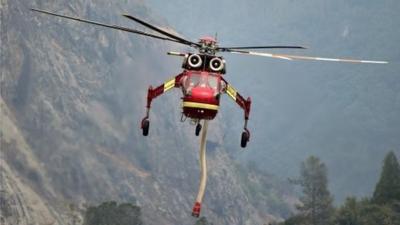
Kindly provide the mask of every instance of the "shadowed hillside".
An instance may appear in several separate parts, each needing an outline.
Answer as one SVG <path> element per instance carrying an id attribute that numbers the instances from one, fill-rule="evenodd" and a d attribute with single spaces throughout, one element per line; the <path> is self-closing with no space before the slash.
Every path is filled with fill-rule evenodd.
<path id="1" fill-rule="evenodd" d="M 165 54 L 167 50 L 179 48 L 161 41 L 157 41 L 31 12 L 30 7 L 46 9 L 64 14 L 81 16 L 93 20 L 132 27 L 137 26 L 120 16 L 124 11 L 160 25 L 166 24 L 141 1 L 84 1 L 52 2 L 20 0 L 13 1 L 1 0 L 1 112 L 1 153 L 0 157 L 1 183 L 0 189 L 1 209 L 0 220 L 7 225 L 44 224 L 74 224 L 78 212 L 85 209 L 87 205 L 95 205 L 105 201 L 132 202 L 141 207 L 143 220 L 147 225 L 158 224 L 194 224 L 196 220 L 190 216 L 199 178 L 197 139 L 194 135 L 194 127 L 179 123 L 180 107 L 178 91 L 155 100 L 149 137 L 143 138 L 138 124 L 144 114 L 145 96 L 148 85 L 157 85 L 180 71 L 180 61 Z M 214 224 L 260 224 L 289 215 L 296 201 L 286 183 L 260 171 L 254 172 L 236 162 L 227 153 L 220 122 L 216 121 L 210 127 L 209 163 L 210 177 L 202 212 Z M 251 191 L 260 186 L 264 187 L 262 193 Z"/>

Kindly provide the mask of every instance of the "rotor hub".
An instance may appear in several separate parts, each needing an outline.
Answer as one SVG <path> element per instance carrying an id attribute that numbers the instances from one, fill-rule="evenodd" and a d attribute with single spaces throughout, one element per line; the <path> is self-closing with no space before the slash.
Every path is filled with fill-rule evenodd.
<path id="1" fill-rule="evenodd" d="M 218 45 L 217 47 L 217 42 L 215 38 L 209 36 L 205 36 L 205 37 L 200 38 L 198 44 L 200 45 L 199 50 L 199 52 L 204 54 L 215 55 Z"/>

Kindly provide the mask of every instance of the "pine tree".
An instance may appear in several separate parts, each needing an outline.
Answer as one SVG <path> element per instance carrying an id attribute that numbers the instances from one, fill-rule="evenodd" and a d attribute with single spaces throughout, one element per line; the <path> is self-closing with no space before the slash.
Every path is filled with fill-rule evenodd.
<path id="1" fill-rule="evenodd" d="M 372 201 L 377 204 L 395 204 L 400 202 L 400 168 L 395 154 L 391 150 L 386 156 L 384 160 L 383 168 L 381 174 L 380 179 L 376 186 L 373 196 Z"/>
<path id="2" fill-rule="evenodd" d="M 360 210 L 362 203 L 359 203 L 356 198 L 352 197 L 350 197 L 346 199 L 346 201 L 343 206 L 340 207 L 335 218 L 335 224 L 340 225 L 360 225 L 361 223 L 361 215 Z"/>
<path id="3" fill-rule="evenodd" d="M 300 216 L 304 219 L 304 223 L 308 225 L 327 225 L 331 224 L 334 211 L 332 203 L 333 200 L 331 196 L 327 186 L 328 182 L 327 175 L 327 169 L 324 163 L 320 162 L 319 158 L 312 156 L 305 161 L 301 163 L 301 174 L 299 179 L 295 182 L 302 187 L 303 196 L 300 198 L 302 205 L 297 207 L 300 212 Z"/>

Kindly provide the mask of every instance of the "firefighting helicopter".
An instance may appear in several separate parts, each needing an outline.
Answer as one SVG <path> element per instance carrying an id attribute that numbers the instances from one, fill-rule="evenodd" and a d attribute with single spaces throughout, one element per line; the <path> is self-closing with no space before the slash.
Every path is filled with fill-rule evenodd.
<path id="1" fill-rule="evenodd" d="M 216 54 L 220 52 L 259 56 L 287 60 L 310 60 L 336 62 L 385 64 L 387 61 L 380 61 L 345 59 L 316 57 L 249 51 L 253 49 L 306 49 L 302 46 L 279 45 L 257 46 L 242 46 L 222 47 L 218 45 L 216 38 L 208 36 L 200 38 L 198 42 L 191 41 L 151 24 L 131 15 L 123 14 L 123 16 L 157 33 L 155 34 L 116 25 L 111 25 L 89 20 L 59 14 L 39 9 L 30 9 L 33 11 L 95 25 L 114 29 L 161 40 L 168 41 L 192 47 L 197 50 L 197 53 L 189 53 L 169 52 L 166 54 L 170 55 L 183 57 L 182 72 L 159 86 L 154 88 L 149 86 L 147 96 L 146 114 L 141 123 L 141 128 L 144 136 L 148 136 L 150 124 L 149 115 L 152 101 L 159 96 L 168 91 L 174 88 L 180 88 L 183 94 L 182 101 L 182 122 L 189 118 L 196 125 L 195 134 L 197 137 L 202 129 L 201 121 L 203 120 L 204 127 L 201 142 L 200 164 L 201 166 L 201 178 L 199 192 L 193 210 L 192 215 L 198 217 L 200 214 L 201 202 L 204 195 L 206 180 L 205 141 L 207 126 L 207 121 L 214 119 L 219 109 L 221 95 L 226 94 L 242 108 L 244 112 L 244 125 L 241 137 L 241 147 L 245 148 L 250 139 L 250 132 L 247 128 L 250 113 L 251 103 L 250 97 L 245 98 L 237 92 L 235 88 L 231 86 L 223 76 L 226 72 L 226 62 L 223 57 Z"/>
<path id="2" fill-rule="evenodd" d="M 201 120 L 211 120 L 215 118 L 219 108 L 221 95 L 226 94 L 234 100 L 244 111 L 244 130 L 241 136 L 241 147 L 245 148 L 250 139 L 250 131 L 246 128 L 249 118 L 251 103 L 250 97 L 246 99 L 235 90 L 227 81 L 223 76 L 226 72 L 226 63 L 223 57 L 215 54 L 219 52 L 224 52 L 267 57 L 288 60 L 310 60 L 355 63 L 376 63 L 380 64 L 387 63 L 386 61 L 379 61 L 344 59 L 315 57 L 280 54 L 274 54 L 266 52 L 261 52 L 247 51 L 253 49 L 306 49 L 302 46 L 242 46 L 220 47 L 215 38 L 208 36 L 202 37 L 198 42 L 194 42 L 181 37 L 157 26 L 151 24 L 131 15 L 123 14 L 123 16 L 140 24 L 158 33 L 154 34 L 145 32 L 135 29 L 101 23 L 84 19 L 59 14 L 39 9 L 31 9 L 34 11 L 77 21 L 124 31 L 153 38 L 177 43 L 192 47 L 198 50 L 198 53 L 190 53 L 168 52 L 169 55 L 179 56 L 183 57 L 182 72 L 154 89 L 151 85 L 148 90 L 146 110 L 146 114 L 141 123 L 141 128 L 144 136 L 148 136 L 150 124 L 149 115 L 152 101 L 157 97 L 173 88 L 181 88 L 183 93 L 182 102 L 183 109 L 181 121 L 188 117 L 196 124 L 195 133 L 198 136 L 202 127 L 200 123 Z"/>

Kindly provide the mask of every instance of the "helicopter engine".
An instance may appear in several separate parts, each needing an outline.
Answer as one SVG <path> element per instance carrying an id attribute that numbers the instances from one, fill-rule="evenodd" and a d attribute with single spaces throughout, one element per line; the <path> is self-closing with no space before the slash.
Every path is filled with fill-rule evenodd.
<path id="1" fill-rule="evenodd" d="M 209 68 L 214 72 L 219 72 L 224 68 L 224 64 L 225 64 L 222 59 L 218 57 L 215 57 L 211 59 L 209 63 Z"/>
<path id="2" fill-rule="evenodd" d="M 189 70 L 202 71 L 212 72 L 216 73 L 225 74 L 226 72 L 226 65 L 225 61 L 221 56 L 217 56 L 202 54 L 195 54 L 191 53 L 187 54 L 175 52 L 168 52 L 169 55 L 179 56 L 183 56 L 184 58 L 182 65 L 182 68 Z"/>
<path id="3" fill-rule="evenodd" d="M 201 57 L 199 56 L 201 55 L 195 54 L 191 54 L 188 58 L 188 63 L 190 67 L 195 68 L 199 68 L 202 64 L 203 62 Z"/>

